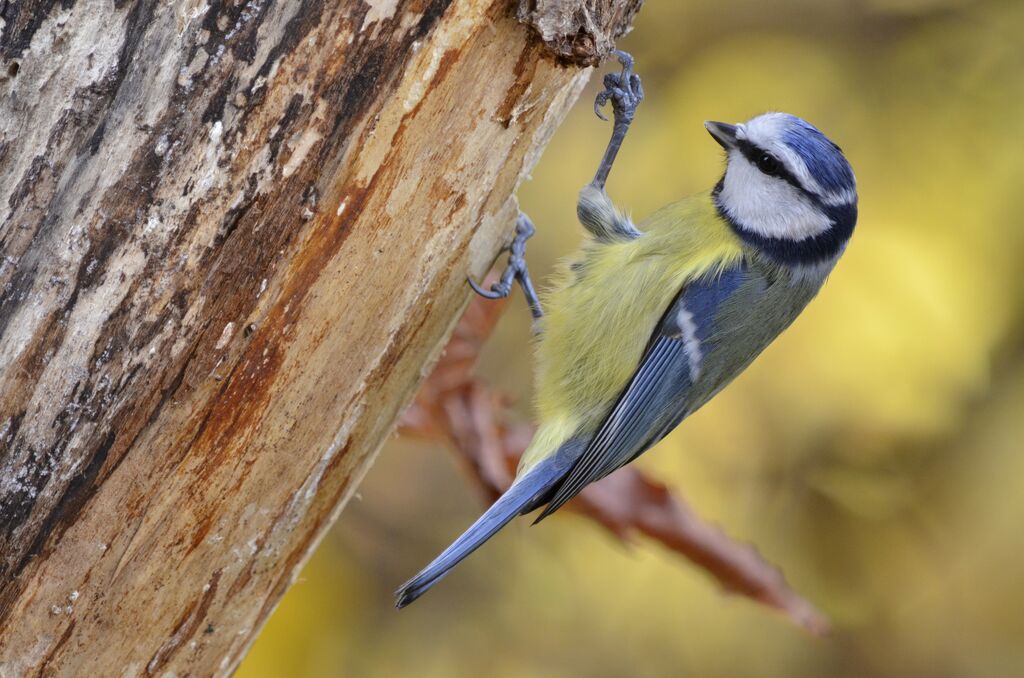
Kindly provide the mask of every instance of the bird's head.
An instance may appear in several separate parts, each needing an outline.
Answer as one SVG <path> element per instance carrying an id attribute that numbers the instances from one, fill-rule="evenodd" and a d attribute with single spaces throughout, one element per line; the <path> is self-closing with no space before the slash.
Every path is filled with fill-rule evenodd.
<path id="1" fill-rule="evenodd" d="M 727 153 L 727 170 L 715 189 L 714 196 L 719 211 L 743 239 L 780 263 L 792 265 L 809 265 L 833 260 L 841 253 L 853 230 L 857 216 L 857 194 L 854 174 L 841 149 L 811 124 L 795 116 L 783 113 L 766 113 L 739 125 L 706 121 L 705 127 Z"/>

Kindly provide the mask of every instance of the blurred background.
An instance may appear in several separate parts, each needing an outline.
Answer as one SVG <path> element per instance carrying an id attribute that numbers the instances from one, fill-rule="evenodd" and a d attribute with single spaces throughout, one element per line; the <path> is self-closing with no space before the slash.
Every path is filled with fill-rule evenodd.
<path id="1" fill-rule="evenodd" d="M 354 499 L 285 598 L 238 672 L 244 678 L 271 676 L 1024 676 L 1024 274 L 1024 3 L 909 0 L 648 2 L 621 47 L 634 53 L 648 95 L 613 173 L 608 191 L 638 219 L 665 203 L 714 184 L 722 170 L 722 154 L 701 126 L 705 119 L 740 121 L 767 110 L 786 110 L 812 121 L 843 147 L 858 175 L 861 220 L 851 245 L 817 301 L 737 381 L 638 463 L 676 489 L 700 515 L 750 543 L 784 570 L 790 583 L 830 616 L 836 629 L 828 639 L 812 638 L 774 611 L 722 591 L 706 574 L 656 544 L 643 540 L 629 549 L 586 520 L 566 513 L 531 531 L 526 520 L 513 524 L 429 595 L 400 614 L 392 608 L 392 591 L 475 519 L 483 505 L 453 456 L 441 447 L 398 439 L 386 447 Z M 574 210 L 576 191 L 590 179 L 611 129 L 590 112 L 593 85 L 558 133 L 519 196 L 540 230 L 529 249 L 533 278 L 540 279 L 582 239 Z M 530 417 L 529 315 L 518 293 L 481 360 L 480 377 L 514 397 L 512 417 Z"/>

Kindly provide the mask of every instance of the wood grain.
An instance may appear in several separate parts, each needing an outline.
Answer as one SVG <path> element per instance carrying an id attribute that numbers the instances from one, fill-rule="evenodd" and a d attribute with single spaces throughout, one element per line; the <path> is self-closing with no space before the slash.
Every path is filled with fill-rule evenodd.
<path id="1" fill-rule="evenodd" d="M 589 73 L 557 64 L 531 30 L 517 22 L 513 4 L 495 0 L 237 1 L 28 0 L 0 3 L 0 675 L 205 675 L 230 673 L 349 495 L 437 354 L 468 297 L 465 276 L 483 274 L 509 236 L 516 209 L 513 192 L 580 91 Z"/>

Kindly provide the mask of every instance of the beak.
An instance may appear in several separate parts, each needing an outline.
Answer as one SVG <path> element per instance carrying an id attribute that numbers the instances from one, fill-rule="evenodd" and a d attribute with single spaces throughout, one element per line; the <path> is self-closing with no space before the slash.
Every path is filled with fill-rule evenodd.
<path id="1" fill-rule="evenodd" d="M 728 150 L 736 147 L 736 138 L 737 126 L 722 122 L 706 121 L 704 125 L 713 138 L 724 148 Z"/>

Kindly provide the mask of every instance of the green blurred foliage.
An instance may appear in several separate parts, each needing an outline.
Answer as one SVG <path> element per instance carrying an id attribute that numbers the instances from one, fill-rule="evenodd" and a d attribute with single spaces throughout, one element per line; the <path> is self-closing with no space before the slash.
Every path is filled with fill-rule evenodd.
<path id="1" fill-rule="evenodd" d="M 853 242 L 823 292 L 796 324 L 734 384 L 639 462 L 677 487 L 699 513 L 757 546 L 785 570 L 791 583 L 832 616 L 837 630 L 829 639 L 810 638 L 776 614 L 746 600 L 723 595 L 702 572 L 650 543 L 625 548 L 585 521 L 567 515 L 533 530 L 514 524 L 423 600 L 401 613 L 392 610 L 391 592 L 476 517 L 482 504 L 443 449 L 400 441 L 388 446 L 340 520 L 275 613 L 238 673 L 244 678 L 271 676 L 1024 676 L 1024 540 L 1019 536 L 1024 470 L 1024 225 L 1024 3 L 897 0 L 683 3 L 649 0 L 622 47 L 635 53 L 648 95 L 611 178 L 610 194 L 640 218 L 668 200 L 711 186 L 721 173 L 721 152 L 702 130 L 703 119 L 739 121 L 769 109 L 790 111 L 814 122 L 845 149 L 859 177 L 861 217 Z M 574 218 L 575 195 L 595 168 L 610 128 L 590 113 L 591 88 L 555 138 L 520 197 L 539 228 L 529 253 L 536 279 L 578 244 L 582 233 Z M 505 317 L 480 366 L 483 377 L 517 397 L 517 416 L 529 417 L 529 315 L 519 299 Z"/>

